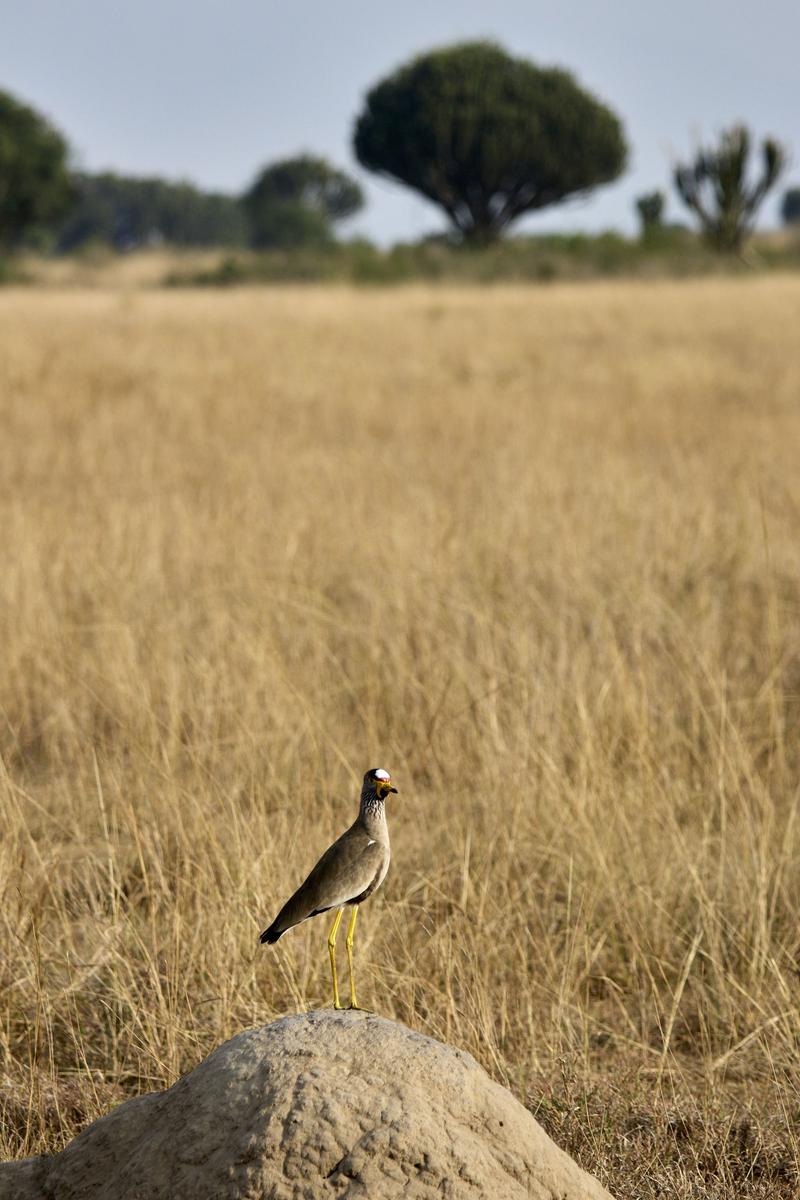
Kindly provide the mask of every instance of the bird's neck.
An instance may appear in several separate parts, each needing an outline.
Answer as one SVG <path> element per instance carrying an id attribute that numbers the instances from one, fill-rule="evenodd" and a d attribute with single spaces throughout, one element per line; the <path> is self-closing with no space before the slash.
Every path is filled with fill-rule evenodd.
<path id="1" fill-rule="evenodd" d="M 378 832 L 388 835 L 384 801 L 375 795 L 362 795 L 360 809 L 360 820 L 371 835 Z"/>

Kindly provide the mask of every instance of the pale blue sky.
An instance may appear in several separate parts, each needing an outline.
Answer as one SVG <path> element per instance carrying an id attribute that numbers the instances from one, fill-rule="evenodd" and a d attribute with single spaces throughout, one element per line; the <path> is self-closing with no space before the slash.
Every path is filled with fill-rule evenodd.
<path id="1" fill-rule="evenodd" d="M 772 133 L 790 145 L 796 160 L 782 184 L 800 183 L 800 108 L 798 88 L 799 0 L 764 0 L 758 5 L 734 5 L 728 0 L 582 0 L 557 4 L 526 0 L 404 0 L 403 4 L 269 0 L 56 0 L 2 0 L 0 84 L 48 114 L 68 136 L 81 167 L 190 179 L 213 189 L 239 191 L 263 162 L 305 149 L 325 155 L 363 177 L 370 203 L 354 226 L 381 241 L 414 237 L 443 225 L 437 210 L 405 189 L 357 172 L 350 148 L 351 127 L 365 91 L 374 81 L 416 52 L 458 40 L 487 36 L 539 63 L 563 65 L 621 114 L 631 146 L 631 165 L 623 179 L 586 199 L 540 213 L 524 223 L 530 230 L 635 228 L 632 201 L 639 192 L 668 184 L 670 160 L 737 119 L 744 118 L 758 134 Z M 777 196 L 766 206 L 763 224 L 776 223 Z M 670 214 L 679 216 L 678 202 L 671 196 Z"/>

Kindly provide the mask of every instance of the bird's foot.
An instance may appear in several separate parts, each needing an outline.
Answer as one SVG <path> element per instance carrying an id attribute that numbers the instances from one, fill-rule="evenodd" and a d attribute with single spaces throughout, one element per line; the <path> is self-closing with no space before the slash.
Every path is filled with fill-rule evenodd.
<path id="1" fill-rule="evenodd" d="M 351 1004 L 347 1006 L 349 1011 L 357 1011 L 367 1013 L 373 1012 L 357 1004 Z"/>

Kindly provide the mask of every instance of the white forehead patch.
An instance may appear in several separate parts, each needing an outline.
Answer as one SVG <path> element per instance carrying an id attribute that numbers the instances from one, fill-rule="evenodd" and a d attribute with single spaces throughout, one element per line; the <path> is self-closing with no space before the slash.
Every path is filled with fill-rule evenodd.
<path id="1" fill-rule="evenodd" d="M 382 781 L 390 781 L 390 776 L 388 772 L 382 769 L 377 769 L 375 772 L 375 778 Z"/>

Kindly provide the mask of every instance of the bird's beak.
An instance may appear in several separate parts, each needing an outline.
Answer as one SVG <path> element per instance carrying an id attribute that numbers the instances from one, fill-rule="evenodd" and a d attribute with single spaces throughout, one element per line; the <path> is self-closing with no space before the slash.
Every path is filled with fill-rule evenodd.
<path id="1" fill-rule="evenodd" d="M 389 783 L 385 781 L 382 781 L 380 787 L 380 792 L 381 798 L 390 793 L 394 793 L 397 794 L 397 789 Z"/>

